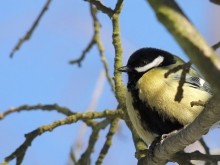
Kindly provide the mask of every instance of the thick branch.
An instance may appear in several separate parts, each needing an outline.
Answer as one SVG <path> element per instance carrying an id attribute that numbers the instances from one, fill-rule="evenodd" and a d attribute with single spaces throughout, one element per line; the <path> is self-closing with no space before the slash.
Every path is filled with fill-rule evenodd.
<path id="1" fill-rule="evenodd" d="M 215 123 L 220 120 L 220 115 L 219 110 L 220 104 L 219 99 L 220 101 L 220 96 L 216 95 L 211 98 L 204 110 L 192 123 L 178 133 L 174 135 L 167 138 L 162 144 L 155 147 L 154 153 L 154 157 L 147 155 L 145 158 L 148 163 L 152 165 L 163 165 L 165 164 L 167 160 L 171 160 L 171 159 L 177 152 L 182 151 L 185 147 L 199 139 L 202 135 L 206 134 L 211 126 Z"/>
<path id="2" fill-rule="evenodd" d="M 213 165 L 217 165 L 217 162 L 220 161 L 220 155 L 212 155 L 204 154 L 198 151 L 194 151 L 196 152 L 189 153 L 185 153 L 183 152 L 177 153 L 175 157 L 178 158 L 176 157 L 181 157 L 181 159 L 190 161 L 191 160 L 198 160 L 208 162 L 212 164 Z"/>
<path id="3" fill-rule="evenodd" d="M 48 9 L 52 0 L 47 0 L 46 4 L 45 4 L 40 13 L 29 30 L 25 35 L 24 37 L 19 40 L 19 41 L 13 49 L 11 53 L 10 54 L 11 59 L 13 57 L 15 52 L 21 47 L 24 42 L 30 39 L 34 31 L 42 18 L 45 13 Z"/>
<path id="4" fill-rule="evenodd" d="M 201 36 L 181 10 L 174 0 L 148 0 L 148 1 L 154 10 L 159 20 L 167 29 L 173 36 L 186 53 L 188 54 L 190 58 L 192 63 L 196 65 L 201 72 L 205 78 L 210 84 L 215 91 L 220 92 L 219 86 L 220 82 L 220 63 L 219 59 L 217 55 L 214 51 Z"/>
<path id="5" fill-rule="evenodd" d="M 126 108 L 125 97 L 126 90 L 122 80 L 122 76 L 120 72 L 118 72 L 118 68 L 122 66 L 122 55 L 123 51 L 121 42 L 120 33 L 120 23 L 119 16 L 123 6 L 123 0 L 118 0 L 118 1 L 115 8 L 115 13 L 112 18 L 113 32 L 112 36 L 114 49 L 115 49 L 114 68 L 114 72 L 115 90 L 115 94 L 121 108 L 122 107 L 124 109 Z"/>

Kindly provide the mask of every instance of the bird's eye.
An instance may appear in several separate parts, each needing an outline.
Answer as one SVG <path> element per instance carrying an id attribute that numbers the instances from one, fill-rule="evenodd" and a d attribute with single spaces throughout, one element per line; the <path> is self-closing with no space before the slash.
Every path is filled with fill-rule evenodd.
<path id="1" fill-rule="evenodd" d="M 140 64 L 140 66 L 145 66 L 147 63 L 147 61 L 141 61 Z"/>

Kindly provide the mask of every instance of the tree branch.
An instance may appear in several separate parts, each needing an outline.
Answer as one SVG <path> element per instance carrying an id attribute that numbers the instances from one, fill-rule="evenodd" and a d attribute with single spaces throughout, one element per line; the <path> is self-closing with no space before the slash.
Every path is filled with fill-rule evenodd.
<path id="1" fill-rule="evenodd" d="M 213 45 L 212 47 L 215 51 L 216 50 L 220 47 L 220 40 L 219 42 Z"/>
<path id="2" fill-rule="evenodd" d="M 152 165 L 163 165 L 174 156 L 176 152 L 182 151 L 185 147 L 199 139 L 200 137 L 208 132 L 210 127 L 215 123 L 220 120 L 220 115 L 219 110 L 220 104 L 219 99 L 220 101 L 220 97 L 219 95 L 215 95 L 210 100 L 205 108 L 193 122 L 176 134 L 171 136 L 164 140 L 162 144 L 155 147 L 154 152 L 154 157 L 148 154 L 145 158 L 148 163 Z"/>
<path id="3" fill-rule="evenodd" d="M 15 112 L 27 111 L 36 110 L 53 111 L 57 111 L 57 112 L 65 115 L 68 116 L 75 114 L 74 112 L 73 112 L 69 109 L 65 107 L 60 106 L 56 104 L 47 104 L 45 105 L 39 104 L 35 105 L 23 105 L 18 107 L 14 107 L 9 109 L 5 111 L 0 114 L 0 120 L 1 120 L 8 115 Z"/>
<path id="4" fill-rule="evenodd" d="M 111 147 L 112 141 L 113 136 L 116 132 L 117 131 L 119 118 L 116 118 L 111 122 L 109 131 L 106 137 L 106 139 L 105 143 L 102 148 L 98 158 L 96 162 L 96 165 L 101 165 L 103 161 L 103 160 L 107 153 L 110 147 Z"/>
<path id="5" fill-rule="evenodd" d="M 68 63 L 73 64 L 78 64 L 79 67 L 81 67 L 81 63 L 84 59 L 86 55 L 92 48 L 95 44 L 94 35 L 85 49 L 84 49 L 81 55 L 78 59 L 72 60 Z"/>
<path id="6" fill-rule="evenodd" d="M 192 63 L 195 64 L 212 87 L 212 89 L 218 93 L 220 92 L 219 86 L 220 82 L 220 63 L 219 59 L 217 55 L 214 51 L 201 36 L 181 10 L 174 0 L 148 0 L 149 4 L 151 5 L 155 12 L 158 19 L 167 29 L 173 36 L 182 48 L 190 58 Z"/>
<path id="7" fill-rule="evenodd" d="M 25 135 L 26 140 L 16 149 L 13 153 L 6 157 L 3 163 L 7 163 L 15 158 L 17 158 L 17 165 L 21 164 L 22 161 L 26 152 L 26 151 L 31 144 L 34 139 L 44 133 L 50 131 L 50 132 L 54 130 L 56 128 L 60 126 L 74 123 L 80 120 L 89 120 L 93 119 L 106 117 L 107 118 L 123 117 L 123 111 L 119 109 L 114 111 L 110 110 L 106 110 L 102 112 L 93 112 L 81 113 L 77 113 L 68 117 L 64 118 L 66 119 L 54 121 L 53 123 L 46 125 L 40 127 Z"/>
<path id="8" fill-rule="evenodd" d="M 179 82 L 178 89 L 177 87 L 177 92 L 175 96 L 175 99 L 173 100 L 180 102 L 182 100 L 183 96 L 183 85 L 184 85 L 187 73 L 189 73 L 191 65 L 193 65 L 189 62 L 183 64 L 181 65 L 177 65 L 179 66 L 175 67 L 167 72 L 165 73 L 164 77 L 166 78 L 172 73 L 174 73 L 180 70 L 182 70 L 181 74 L 181 78 Z"/>
<path id="9" fill-rule="evenodd" d="M 99 135 L 99 133 L 101 129 L 105 129 L 108 125 L 110 122 L 110 120 L 106 119 L 104 119 L 104 120 L 98 123 L 93 127 L 92 134 L 90 136 L 87 149 L 86 150 L 81 156 L 79 160 L 76 164 L 76 165 L 91 164 L 89 163 L 91 160 L 91 155 L 94 150 L 95 143 L 97 142 Z"/>
<path id="10" fill-rule="evenodd" d="M 205 142 L 203 138 L 202 138 L 200 139 L 199 140 L 200 144 L 202 145 L 205 151 L 206 155 L 210 155 L 210 150 L 206 143 Z M 206 165 L 211 165 L 210 162 L 206 161 L 205 164 Z"/>
<path id="11" fill-rule="evenodd" d="M 181 152 L 176 154 L 175 157 L 181 157 L 181 159 L 190 161 L 191 160 L 198 160 L 208 162 L 212 164 L 213 165 L 217 165 L 217 162 L 220 161 L 220 155 L 212 155 L 204 154 L 198 151 L 196 151 L 191 153 L 187 153 Z"/>
<path id="12" fill-rule="evenodd" d="M 209 1 L 217 5 L 220 5 L 220 0 L 211 0 Z"/>
<path id="13" fill-rule="evenodd" d="M 95 6 L 96 6 L 97 9 L 101 11 L 105 14 L 106 14 L 111 18 L 114 13 L 114 12 L 111 8 L 107 7 L 104 5 L 98 0 L 84 0 L 88 2 L 89 2 Z"/>
<path id="14" fill-rule="evenodd" d="M 24 42 L 30 39 L 34 31 L 38 25 L 43 16 L 48 9 L 52 0 L 47 0 L 46 4 L 45 4 L 40 13 L 29 30 L 28 31 L 23 38 L 21 38 L 13 49 L 11 53 L 10 54 L 11 59 L 13 57 L 15 52 L 20 49 L 21 45 L 22 46 Z"/>
<path id="15" fill-rule="evenodd" d="M 100 22 L 98 21 L 97 14 L 97 9 L 91 4 L 90 3 L 90 8 L 91 14 L 93 18 L 94 34 L 94 39 L 98 48 L 101 60 L 103 64 L 105 71 L 106 76 L 112 90 L 114 93 L 114 84 L 112 79 L 109 73 L 108 63 L 106 57 L 104 53 L 104 47 L 103 47 L 100 35 Z"/>
<path id="16" fill-rule="evenodd" d="M 122 57 L 123 51 L 120 36 L 120 22 L 119 18 L 123 5 L 123 0 L 118 0 L 114 12 L 115 10 L 115 14 L 112 17 L 112 23 L 113 29 L 112 40 L 115 51 L 114 66 L 114 74 L 115 90 L 115 94 L 121 108 L 126 109 L 125 96 L 126 90 L 124 85 L 123 84 L 121 72 L 118 72 L 118 68 L 122 66 Z"/>
<path id="17" fill-rule="evenodd" d="M 77 63 L 79 66 L 80 68 L 81 64 L 81 63 L 84 59 L 86 55 L 91 49 L 94 45 L 97 45 L 101 60 L 103 64 L 106 76 L 110 86 L 113 92 L 114 92 L 114 84 L 111 77 L 109 73 L 108 63 L 104 53 L 104 47 L 103 47 L 100 35 L 100 24 L 97 17 L 97 10 L 91 3 L 90 6 L 90 11 L 93 21 L 93 25 L 94 29 L 93 36 L 90 42 L 83 52 L 79 58 L 75 60 L 72 60 L 68 63 L 73 64 Z"/>

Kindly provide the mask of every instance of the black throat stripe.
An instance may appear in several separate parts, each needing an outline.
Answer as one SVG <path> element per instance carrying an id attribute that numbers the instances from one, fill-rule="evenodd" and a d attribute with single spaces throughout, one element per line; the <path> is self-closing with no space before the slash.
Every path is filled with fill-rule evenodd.
<path id="1" fill-rule="evenodd" d="M 140 119 L 144 129 L 148 129 L 147 130 L 160 136 L 164 134 L 167 134 L 175 130 L 177 130 L 183 127 L 184 126 L 177 121 L 173 121 L 169 120 L 168 115 L 167 117 L 164 113 L 162 117 L 156 110 L 151 108 L 147 103 L 140 100 L 139 97 L 139 90 L 135 88 L 134 89 L 134 86 L 128 90 L 131 92 L 133 99 L 133 103 L 132 103 L 135 110 L 137 110 L 140 117 Z"/>

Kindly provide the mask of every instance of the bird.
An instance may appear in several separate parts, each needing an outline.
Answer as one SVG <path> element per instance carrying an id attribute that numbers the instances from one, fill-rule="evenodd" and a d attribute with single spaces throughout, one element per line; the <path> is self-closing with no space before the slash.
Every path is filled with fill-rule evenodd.
<path id="1" fill-rule="evenodd" d="M 210 86 L 200 75 L 197 70 L 190 65 L 188 70 L 183 78 L 183 69 L 176 70 L 174 69 L 187 64 L 187 63 L 177 56 L 167 51 L 155 48 L 144 47 L 134 52 L 129 58 L 126 66 L 119 67 L 117 71 L 127 73 L 128 77 L 126 99 L 127 112 L 130 120 L 140 138 L 149 146 L 157 140 L 162 138 L 164 134 L 165 136 L 175 131 L 180 130 L 192 122 L 204 109 L 204 105 L 192 105 L 193 102 L 207 103 L 212 96 L 212 91 Z M 182 89 L 182 97 L 178 100 L 175 99 L 178 92 L 181 80 L 183 82 L 181 87 Z"/>

